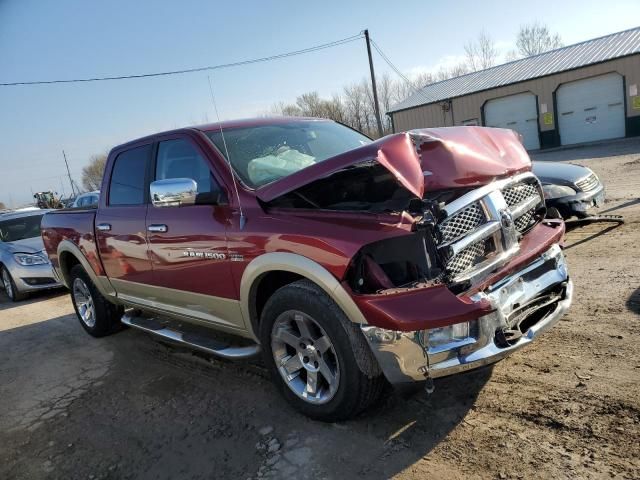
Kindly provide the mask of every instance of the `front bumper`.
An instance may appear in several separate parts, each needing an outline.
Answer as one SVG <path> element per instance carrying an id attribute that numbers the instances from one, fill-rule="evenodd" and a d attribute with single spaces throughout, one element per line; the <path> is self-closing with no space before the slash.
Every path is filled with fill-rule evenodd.
<path id="1" fill-rule="evenodd" d="M 604 185 L 599 183 L 597 187 L 587 192 L 579 192 L 575 195 L 545 200 L 547 207 L 556 207 L 564 218 L 568 218 L 572 216 L 583 216 L 587 215 L 587 210 L 593 207 L 601 206 L 605 200 L 605 192 Z"/>
<path id="2" fill-rule="evenodd" d="M 568 276 L 564 255 L 556 243 L 540 257 L 522 269 L 499 281 L 473 296 L 474 301 L 483 302 L 489 301 L 494 309 L 491 313 L 478 317 L 474 334 L 467 339 L 429 349 L 427 339 L 428 331 L 405 332 L 387 330 L 364 324 L 362 330 L 387 379 L 393 384 L 399 384 L 446 376 L 481 367 L 496 362 L 528 344 L 556 323 L 568 309 L 572 301 L 573 285 Z M 505 345 L 503 332 L 521 328 L 521 336 Z"/>
<path id="3" fill-rule="evenodd" d="M 19 292 L 24 293 L 54 288 L 58 288 L 63 286 L 57 279 L 50 264 L 23 266 L 14 262 L 9 267 L 9 271 Z"/>

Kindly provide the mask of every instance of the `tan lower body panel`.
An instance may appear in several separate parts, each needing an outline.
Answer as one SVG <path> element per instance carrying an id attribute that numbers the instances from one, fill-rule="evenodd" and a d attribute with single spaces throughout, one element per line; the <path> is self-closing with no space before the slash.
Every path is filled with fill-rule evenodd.
<path id="1" fill-rule="evenodd" d="M 164 314 L 187 321 L 193 321 L 199 324 L 216 328 L 240 335 L 247 336 L 248 334 L 242 314 L 239 301 L 220 297 L 216 297 L 178 290 L 115 279 L 110 279 L 111 283 L 117 292 L 117 297 L 121 302 L 152 311 L 159 314 Z"/>

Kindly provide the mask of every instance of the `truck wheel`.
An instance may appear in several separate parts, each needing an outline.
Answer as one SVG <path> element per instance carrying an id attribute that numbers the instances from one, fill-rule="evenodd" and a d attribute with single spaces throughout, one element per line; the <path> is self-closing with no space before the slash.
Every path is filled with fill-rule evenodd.
<path id="1" fill-rule="evenodd" d="M 110 302 L 99 292 L 87 273 L 81 265 L 76 265 L 71 269 L 70 276 L 70 286 L 73 305 L 81 325 L 89 334 L 95 337 L 101 337 L 114 333 L 122 328 L 120 320 L 124 312 L 123 307 L 114 305 Z"/>
<path id="2" fill-rule="evenodd" d="M 6 267 L 2 266 L 0 274 L 2 278 L 2 282 L 5 292 L 11 301 L 15 302 L 23 300 L 29 296 L 25 293 L 19 292 L 16 286 L 14 281 Z"/>
<path id="3" fill-rule="evenodd" d="M 350 321 L 336 304 L 317 286 L 308 280 L 301 280 L 281 288 L 274 293 L 266 303 L 261 317 L 260 334 L 264 358 L 274 381 L 284 396 L 297 410 L 314 419 L 329 422 L 345 420 L 358 414 L 378 399 L 384 386 L 384 378 L 359 328 Z M 363 360 L 372 367 L 369 376 L 361 370 Z M 356 351 L 361 361 L 356 360 Z"/>

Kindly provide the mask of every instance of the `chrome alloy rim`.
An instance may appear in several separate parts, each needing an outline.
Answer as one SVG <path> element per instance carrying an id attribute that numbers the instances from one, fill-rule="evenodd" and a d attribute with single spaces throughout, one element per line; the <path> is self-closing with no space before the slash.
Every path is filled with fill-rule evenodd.
<path id="1" fill-rule="evenodd" d="M 291 310 L 285 312 L 278 316 L 273 326 L 271 336 L 271 346 L 274 360 L 280 374 L 287 385 L 297 396 L 310 403 L 321 404 L 328 402 L 333 398 L 338 388 L 340 379 L 340 370 L 337 355 L 329 337 L 316 321 L 311 317 L 303 312 Z"/>
<path id="2" fill-rule="evenodd" d="M 13 289 L 11 284 L 11 280 L 8 273 L 6 269 L 2 268 L 2 279 L 4 288 L 6 293 L 9 297 L 9 298 L 13 299 Z"/>
<path id="3" fill-rule="evenodd" d="M 74 302 L 77 308 L 78 314 L 81 320 L 88 328 L 94 328 L 96 320 L 95 315 L 95 309 L 94 302 L 88 287 L 82 279 L 76 278 L 73 283 L 73 288 L 72 290 Z"/>

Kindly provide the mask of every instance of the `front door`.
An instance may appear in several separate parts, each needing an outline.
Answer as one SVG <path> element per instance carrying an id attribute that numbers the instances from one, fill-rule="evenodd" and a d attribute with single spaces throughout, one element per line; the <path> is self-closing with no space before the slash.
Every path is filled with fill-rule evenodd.
<path id="1" fill-rule="evenodd" d="M 229 211 L 228 206 L 216 204 L 216 200 L 222 197 L 220 185 L 213 173 L 212 165 L 201 150 L 186 136 L 173 137 L 158 142 L 154 168 L 154 179 L 188 178 L 196 181 L 198 194 L 196 204 L 186 206 L 156 207 L 151 204 L 147 216 L 147 234 L 153 271 L 153 283 L 156 305 L 165 311 L 234 328 L 244 328 L 235 284 L 232 280 L 226 233 Z"/>
<path id="2" fill-rule="evenodd" d="M 119 297 L 137 302 L 139 297 L 144 297 L 144 284 L 151 280 L 151 264 L 148 257 L 148 249 L 146 237 L 146 216 L 147 212 L 146 183 L 146 172 L 153 145 L 149 144 L 129 149 L 119 153 L 115 159 L 110 178 L 110 183 L 95 217 L 96 238 L 99 252 L 105 271 Z"/>

